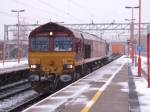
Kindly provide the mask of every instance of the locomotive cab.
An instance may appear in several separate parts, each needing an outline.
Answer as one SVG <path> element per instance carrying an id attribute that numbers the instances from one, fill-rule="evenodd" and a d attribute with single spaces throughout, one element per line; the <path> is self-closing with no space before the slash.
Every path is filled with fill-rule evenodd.
<path id="1" fill-rule="evenodd" d="M 54 78 L 58 78 L 62 81 L 68 81 L 72 79 L 71 75 L 74 71 L 75 67 L 74 58 L 75 58 L 75 54 L 73 51 L 73 36 L 71 32 L 65 30 L 67 30 L 68 29 L 58 27 L 58 26 L 54 24 L 53 29 L 50 27 L 48 31 L 43 31 L 47 26 L 40 27 L 40 28 L 35 30 L 29 37 L 29 57 L 28 55 L 29 60 L 29 64 L 30 70 L 32 73 L 37 75 L 32 76 L 32 80 L 39 80 L 39 76 L 40 78 L 40 80 L 48 80 L 50 81 L 54 79 Z M 54 28 L 55 25 L 55 30 Z"/>

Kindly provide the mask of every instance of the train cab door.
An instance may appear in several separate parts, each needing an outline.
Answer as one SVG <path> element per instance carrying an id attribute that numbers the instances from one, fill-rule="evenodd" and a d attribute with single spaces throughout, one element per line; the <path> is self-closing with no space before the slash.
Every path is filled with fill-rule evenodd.
<path id="1" fill-rule="evenodd" d="M 83 77 L 85 72 L 84 71 L 85 66 L 84 68 L 84 48 L 85 50 L 84 45 L 84 37 L 81 33 L 81 38 L 82 36 L 81 41 L 82 39 L 81 44 L 81 59 L 82 57 L 81 61 L 82 59 L 81 63 L 82 61 L 81 70 L 81 74 Z"/>
<path id="2" fill-rule="evenodd" d="M 81 33 L 81 38 L 82 36 L 81 41 L 81 48 L 82 56 L 82 60 L 84 60 L 84 37 Z"/>
<path id="3" fill-rule="evenodd" d="M 82 71 L 82 67 L 84 60 L 83 62 L 84 58 L 84 53 L 83 55 L 84 47 L 83 49 L 84 45 L 83 47 L 84 43 L 83 45 L 84 41 L 83 36 L 80 35 L 82 34 L 78 35 L 80 37 L 75 38 L 75 46 L 76 60 L 76 71 L 79 73 L 83 72 Z"/>
<path id="4" fill-rule="evenodd" d="M 82 60 L 82 39 L 78 38 L 76 38 L 75 46 L 76 58 L 76 59 L 78 62 Z"/>

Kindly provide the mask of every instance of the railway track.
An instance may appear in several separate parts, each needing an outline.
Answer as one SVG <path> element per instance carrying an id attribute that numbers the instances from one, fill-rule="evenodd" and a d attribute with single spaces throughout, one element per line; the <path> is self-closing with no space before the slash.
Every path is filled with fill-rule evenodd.
<path id="1" fill-rule="evenodd" d="M 30 83 L 29 84 L 28 80 L 23 80 L 12 84 L 10 84 L 0 87 L 0 112 L 18 112 L 16 111 L 20 112 L 20 110 L 21 110 L 27 106 L 27 107 L 41 100 L 50 95 L 50 93 L 44 94 L 39 94 L 32 90 Z"/>
<path id="2" fill-rule="evenodd" d="M 10 85 L 6 87 L 0 88 L 0 105 L 1 105 L 0 110 L 2 110 L 4 112 L 19 112 L 39 101 L 45 98 L 50 95 L 50 93 L 48 94 L 38 94 L 32 90 L 31 89 L 31 85 L 30 87 L 28 81 L 22 81 L 24 82 L 19 82 L 15 84 Z M 121 56 L 114 55 L 112 56 L 108 59 L 108 61 L 105 65 L 120 57 Z M 59 91 L 62 87 L 58 89 Z M 4 92 L 1 93 L 1 91 L 2 91 Z M 9 94 L 4 94 L 7 93 Z M 9 103 L 12 102 L 14 103 Z M 18 86 L 19 85 L 21 86 Z"/>
<path id="3" fill-rule="evenodd" d="M 15 105 L 20 104 L 20 102 L 24 101 L 24 99 L 29 98 L 29 97 L 37 94 L 34 92 L 33 91 L 28 81 L 29 80 L 23 80 L 12 84 L 10 84 L 0 87 L 0 112 L 9 112 L 7 111 L 15 106 Z M 21 98 L 21 97 L 25 97 L 26 98 Z M 28 94 L 29 92 L 29 96 Z M 31 93 L 33 94 L 30 94 Z"/>
<path id="4" fill-rule="evenodd" d="M 51 94 L 42 94 L 40 95 L 36 95 L 29 99 L 25 100 L 25 101 L 20 103 L 17 105 L 16 105 L 6 111 L 11 112 L 19 112 L 28 107 L 41 100 L 45 98 Z"/>
<path id="5" fill-rule="evenodd" d="M 8 98 L 12 96 L 20 93 L 27 90 L 31 89 L 31 87 L 28 81 L 27 80 L 24 80 L 11 84 L 1 87 L 0 88 L 0 100 L 4 100 L 2 99 Z"/>
<path id="6" fill-rule="evenodd" d="M 10 84 L 10 85 L 14 83 L 19 82 L 19 81 L 27 79 L 28 74 L 27 76 L 28 72 L 29 74 L 29 69 L 25 69 L 24 66 L 20 66 L 20 68 L 18 67 L 19 68 L 16 67 L 12 68 L 8 68 L 0 69 L 1 73 L 0 71 L 0 90 L 1 88 L 2 87 L 6 87 L 4 86 Z M 26 70 L 21 70 L 24 69 Z"/>
<path id="7" fill-rule="evenodd" d="M 21 105 L 22 104 L 24 104 L 24 102 L 27 102 L 33 98 L 37 97 L 39 95 L 37 93 L 32 90 L 28 90 L 26 91 L 25 91 L 21 93 L 19 93 L 15 95 L 8 98 L 6 98 L 2 100 L 0 100 L 0 112 L 7 112 L 11 111 L 15 108 Z M 14 112 L 16 112 L 15 110 Z"/>

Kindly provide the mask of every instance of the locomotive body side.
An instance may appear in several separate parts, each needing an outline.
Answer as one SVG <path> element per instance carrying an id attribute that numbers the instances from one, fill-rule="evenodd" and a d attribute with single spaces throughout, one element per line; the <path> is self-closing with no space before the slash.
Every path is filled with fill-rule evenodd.
<path id="1" fill-rule="evenodd" d="M 107 58 L 106 45 L 107 44 L 106 41 L 94 35 L 88 34 L 83 33 L 84 39 L 84 59 L 85 63 L 90 62 L 99 61 L 99 59 L 102 63 L 103 59 Z"/>

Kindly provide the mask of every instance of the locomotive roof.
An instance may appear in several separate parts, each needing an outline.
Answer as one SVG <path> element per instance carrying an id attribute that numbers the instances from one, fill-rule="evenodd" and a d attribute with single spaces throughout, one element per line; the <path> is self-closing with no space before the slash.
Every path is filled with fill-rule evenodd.
<path id="1" fill-rule="evenodd" d="M 30 36 L 36 34 L 34 33 L 38 33 L 44 31 L 52 31 L 59 30 L 66 31 L 72 34 L 76 37 L 78 38 L 82 38 L 82 35 L 84 39 L 91 40 L 101 41 L 105 41 L 105 40 L 95 35 L 85 32 L 83 32 L 79 30 L 70 28 L 64 25 L 52 22 L 50 22 L 45 24 L 44 24 L 40 26 L 33 30 L 30 34 Z"/>

